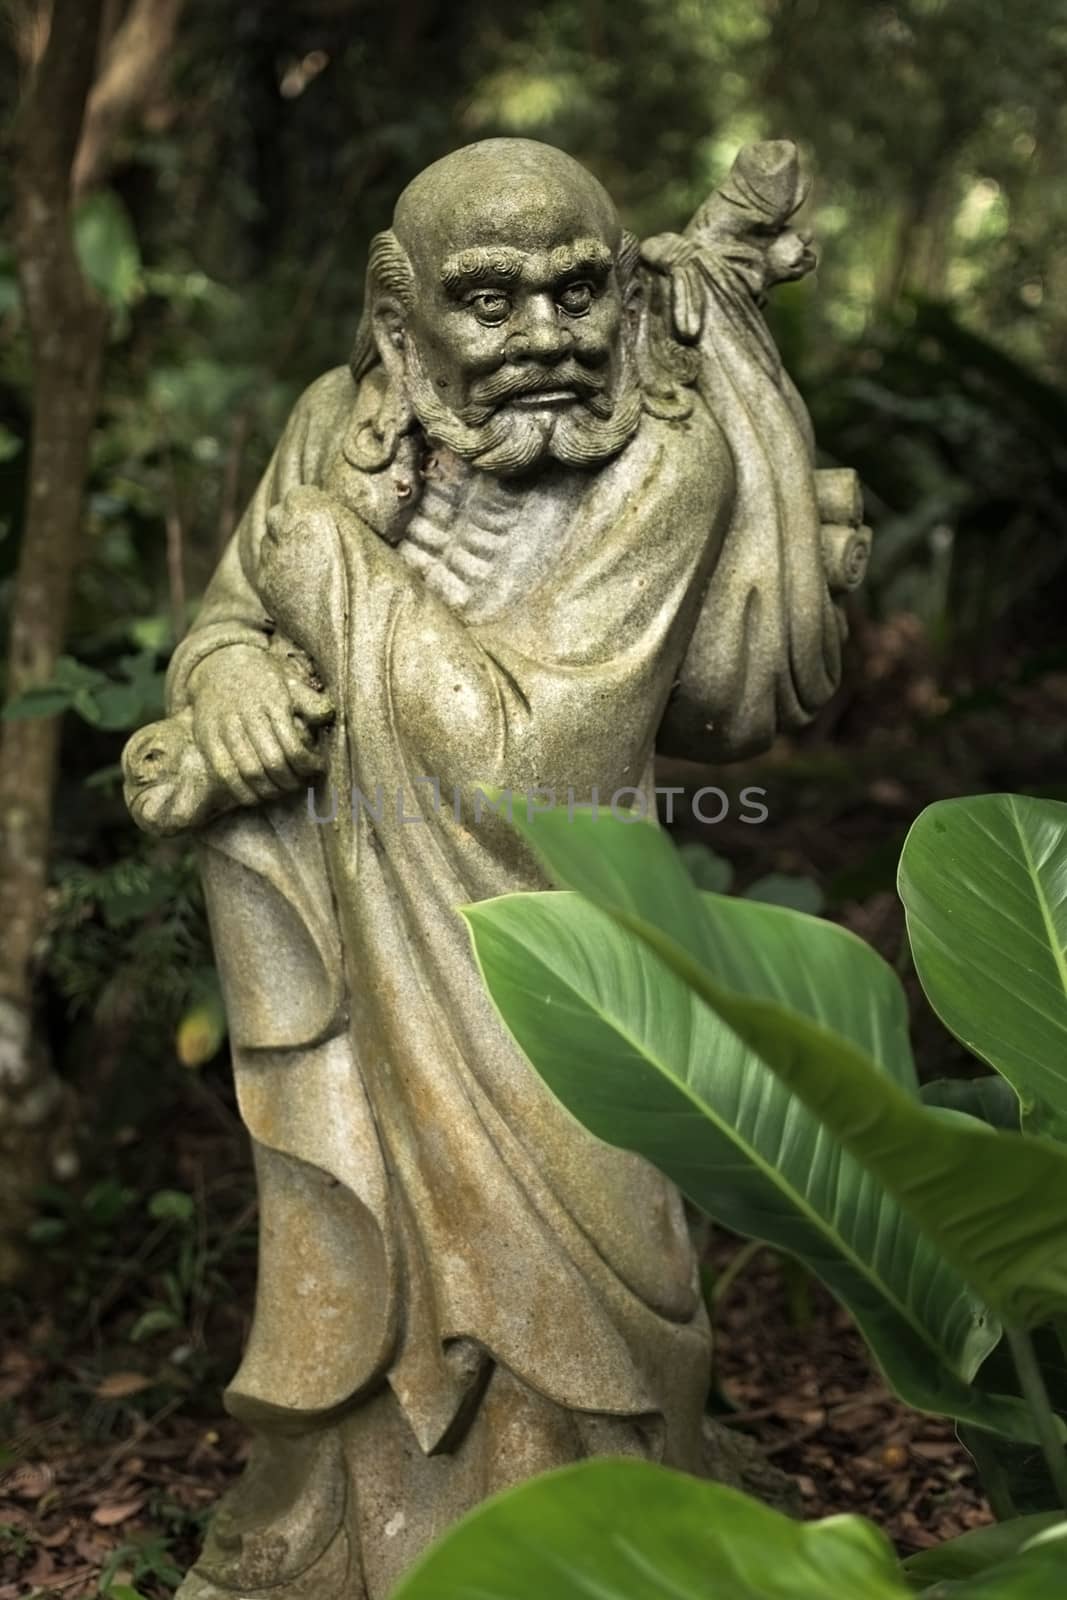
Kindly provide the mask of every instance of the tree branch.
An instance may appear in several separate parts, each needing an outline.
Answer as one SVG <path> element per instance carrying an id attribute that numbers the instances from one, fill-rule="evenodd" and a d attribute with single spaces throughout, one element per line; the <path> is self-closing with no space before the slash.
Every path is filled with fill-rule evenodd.
<path id="1" fill-rule="evenodd" d="M 101 182 L 112 158 L 116 136 L 147 105 L 171 48 L 184 0 L 136 0 L 114 34 L 107 49 L 103 67 L 91 93 L 73 167 L 73 190 L 77 197 Z"/>
<path id="2" fill-rule="evenodd" d="M 74 252 L 69 222 L 72 166 L 93 74 L 102 0 L 54 0 L 47 44 L 16 117 L 12 131 L 15 247 L 23 296 L 36 354 L 54 321 L 57 305 L 74 316 L 86 307 L 86 289 Z"/>

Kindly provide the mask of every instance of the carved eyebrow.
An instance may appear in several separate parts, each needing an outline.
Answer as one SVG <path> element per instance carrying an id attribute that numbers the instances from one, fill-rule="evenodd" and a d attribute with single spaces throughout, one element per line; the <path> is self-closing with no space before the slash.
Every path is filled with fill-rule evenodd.
<path id="1" fill-rule="evenodd" d="M 551 251 L 549 259 L 553 276 L 558 277 L 568 273 L 583 271 L 602 277 L 608 275 L 613 259 L 612 253 L 601 241 L 594 238 L 581 238 L 570 243 L 556 247 Z"/>
<path id="2" fill-rule="evenodd" d="M 441 268 L 441 283 L 447 290 L 454 291 L 467 284 L 490 280 L 510 280 L 519 276 L 524 258 L 520 251 L 504 246 L 479 246 L 467 248 L 447 257 Z"/>

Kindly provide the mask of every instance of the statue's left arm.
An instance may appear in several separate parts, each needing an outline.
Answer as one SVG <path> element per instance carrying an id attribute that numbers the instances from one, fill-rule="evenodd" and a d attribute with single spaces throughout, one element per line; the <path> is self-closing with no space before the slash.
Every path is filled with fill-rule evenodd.
<path id="1" fill-rule="evenodd" d="M 641 246 L 652 310 L 666 336 L 692 353 L 699 395 L 726 436 L 735 464 L 736 488 L 733 510 L 656 743 L 662 752 L 702 761 L 735 760 L 766 748 L 777 734 L 803 727 L 829 699 L 839 683 L 845 623 L 841 600 L 863 579 L 869 542 L 856 474 L 846 469 L 816 470 L 812 428 L 806 408 L 782 363 L 761 311 L 769 286 L 811 270 L 815 259 L 806 236 L 793 231 L 788 222 L 805 195 L 794 146 L 781 141 L 750 146 L 740 153 L 728 178 L 695 215 L 683 235 L 660 235 Z"/>

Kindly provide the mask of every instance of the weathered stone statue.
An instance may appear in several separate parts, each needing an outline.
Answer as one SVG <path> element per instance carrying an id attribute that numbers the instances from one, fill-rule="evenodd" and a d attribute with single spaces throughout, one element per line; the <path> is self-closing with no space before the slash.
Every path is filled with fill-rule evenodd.
<path id="1" fill-rule="evenodd" d="M 444 1525 L 495 1489 L 589 1453 L 634 1453 L 697 1471 L 710 1340 L 679 1197 L 649 1165 L 594 1141 L 550 1096 L 504 1031 L 479 981 L 457 905 L 544 882 L 488 791 L 651 796 L 653 747 L 701 760 L 734 758 L 807 721 L 836 687 L 843 628 L 834 596 L 860 581 L 868 544 L 852 474 L 815 472 L 808 418 L 760 315 L 766 287 L 814 265 L 807 240 L 788 225 L 803 195 L 792 145 L 752 145 L 684 233 L 637 243 L 599 183 L 565 154 L 535 142 L 494 139 L 454 153 L 415 179 L 371 248 L 363 315 L 350 365 L 328 373 L 304 394 L 170 670 L 170 719 L 138 733 L 126 751 L 127 798 L 140 825 L 160 833 L 195 827 L 231 1029 L 240 1106 L 255 1152 L 261 1204 L 261 1261 L 252 1335 L 226 1404 L 256 1432 L 248 1471 L 221 1509 L 182 1600 L 268 1595 L 279 1600 L 377 1600 Z"/>

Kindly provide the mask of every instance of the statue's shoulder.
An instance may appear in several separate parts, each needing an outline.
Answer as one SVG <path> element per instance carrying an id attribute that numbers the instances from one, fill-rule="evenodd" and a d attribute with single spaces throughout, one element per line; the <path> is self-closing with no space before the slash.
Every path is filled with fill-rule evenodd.
<path id="1" fill-rule="evenodd" d="M 289 416 L 284 444 L 299 451 L 304 469 L 302 475 L 312 480 L 317 476 L 315 467 L 323 465 L 331 444 L 348 426 L 358 399 L 359 390 L 348 366 L 341 366 L 330 370 L 311 383 L 299 396 Z"/>
<path id="2" fill-rule="evenodd" d="M 299 450 L 299 482 L 319 486 L 362 518 L 371 528 L 390 543 L 398 540 L 417 500 L 417 441 L 411 436 L 401 437 L 388 452 L 382 446 L 379 423 L 387 393 L 386 376 L 380 367 L 373 368 L 357 382 L 348 366 L 332 369 L 310 385 L 297 402 L 290 420 L 294 449 Z"/>
<path id="3" fill-rule="evenodd" d="M 696 494 L 707 497 L 714 503 L 733 494 L 735 474 L 734 458 L 724 430 L 701 394 L 693 389 L 685 414 L 676 416 L 646 415 L 632 446 L 627 450 L 629 471 L 633 474 L 645 463 L 665 494 L 688 496 Z"/>
<path id="4" fill-rule="evenodd" d="M 358 391 L 350 366 L 342 365 L 329 370 L 311 383 L 301 394 L 294 408 L 294 413 L 310 416 L 335 416 L 350 409 L 356 398 Z"/>
<path id="5" fill-rule="evenodd" d="M 299 481 L 338 490 L 343 480 L 351 487 L 361 481 L 381 477 L 381 465 L 368 466 L 366 449 L 360 442 L 381 411 L 385 376 L 378 367 L 357 381 L 347 365 L 329 370 L 307 387 L 297 400 L 290 415 L 282 448 L 293 452 L 299 464 Z"/>

